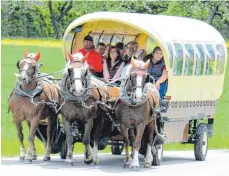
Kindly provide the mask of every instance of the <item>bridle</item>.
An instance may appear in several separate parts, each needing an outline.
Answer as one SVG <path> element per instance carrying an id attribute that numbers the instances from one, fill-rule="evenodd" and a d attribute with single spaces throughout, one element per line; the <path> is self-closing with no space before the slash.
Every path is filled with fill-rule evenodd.
<path id="1" fill-rule="evenodd" d="M 31 63 L 35 65 L 33 68 L 35 70 L 33 72 L 29 72 L 28 69 L 23 69 L 25 68 L 20 69 L 19 64 L 22 60 L 29 59 L 33 59 L 31 57 L 27 57 L 23 59 L 18 62 L 17 65 L 19 72 L 20 75 L 23 71 L 26 72 L 27 76 L 28 74 L 28 80 L 27 78 L 28 83 L 32 81 L 32 80 L 36 78 L 36 74 L 38 71 L 39 70 L 36 63 Z M 27 65 L 29 63 L 25 61 Z"/>
<path id="2" fill-rule="evenodd" d="M 138 88 L 143 88 L 143 85 L 141 85 L 142 86 L 138 85 L 134 86 L 132 83 L 132 75 L 130 72 L 129 79 L 129 83 L 131 88 L 131 92 L 132 92 Z M 146 72 L 146 70 L 142 69 L 135 69 L 131 70 L 131 72 L 136 70 L 136 71 L 140 70 L 138 71 Z M 142 80 L 142 84 L 143 84 L 143 81 L 145 82 L 144 80 L 147 79 L 146 78 L 142 78 L 145 79 L 143 80 Z M 148 73 L 144 73 L 147 74 L 144 76 L 147 76 Z M 136 75 L 137 78 L 137 73 L 135 73 Z"/>

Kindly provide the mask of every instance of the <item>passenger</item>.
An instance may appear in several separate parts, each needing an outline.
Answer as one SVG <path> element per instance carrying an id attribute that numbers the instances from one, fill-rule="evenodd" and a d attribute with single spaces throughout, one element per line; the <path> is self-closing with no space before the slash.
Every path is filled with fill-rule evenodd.
<path id="1" fill-rule="evenodd" d="M 122 58 L 123 58 L 123 57 L 125 53 L 125 48 L 124 43 L 120 42 L 119 41 L 116 45 L 117 49 L 118 48 Z"/>
<path id="2" fill-rule="evenodd" d="M 103 57 L 106 50 L 106 45 L 102 42 L 101 42 L 97 44 L 97 49 L 95 50 L 99 53 L 101 53 L 99 54 Z"/>
<path id="3" fill-rule="evenodd" d="M 147 70 L 147 71 L 151 77 L 152 76 L 155 80 L 155 82 L 157 89 L 158 89 L 160 94 L 160 98 L 163 99 L 166 93 L 167 89 L 167 81 L 168 77 L 166 68 L 163 56 L 162 51 L 160 47 L 155 47 L 151 55 L 150 62 L 150 64 Z M 149 81 L 150 82 L 152 82 L 154 80 L 150 78 Z"/>
<path id="4" fill-rule="evenodd" d="M 123 68 L 125 64 L 122 59 L 118 48 L 112 45 L 109 51 L 108 58 L 104 60 L 103 67 L 103 72 L 104 80 L 108 83 L 111 78 L 111 82 L 112 81 L 121 77 L 121 73 Z"/>
<path id="5" fill-rule="evenodd" d="M 139 51 L 139 46 L 137 42 L 136 41 L 132 42 L 134 43 L 135 53 L 136 59 L 137 57 L 137 55 Z"/>
<path id="6" fill-rule="evenodd" d="M 87 62 L 89 66 L 90 72 L 97 77 L 98 77 L 102 78 L 103 76 L 102 72 L 103 68 L 102 62 L 102 58 L 98 52 L 93 49 L 93 37 L 89 36 L 86 36 L 84 39 L 84 48 L 78 50 L 77 52 L 81 52 L 85 57 L 87 54 Z"/>
<path id="7" fill-rule="evenodd" d="M 107 59 L 109 54 L 109 51 L 111 47 L 111 44 L 107 44 L 105 52 L 103 56 L 104 56 L 104 59 Z"/>
<path id="8" fill-rule="evenodd" d="M 126 53 L 124 55 L 123 59 L 125 63 L 125 66 L 129 64 L 131 60 L 132 56 L 136 59 L 138 58 L 135 57 L 136 51 L 136 46 L 135 41 L 130 41 L 132 42 L 127 43 L 126 48 Z"/>
<path id="9" fill-rule="evenodd" d="M 146 51 L 143 49 L 139 49 L 137 53 L 136 54 L 137 59 L 143 61 L 144 61 L 144 59 L 146 56 Z"/>
<path id="10" fill-rule="evenodd" d="M 125 87 L 126 77 L 126 73 L 128 70 L 132 56 L 135 60 L 137 58 L 135 57 L 136 51 L 136 42 L 134 41 L 132 41 L 130 42 L 126 45 L 126 52 L 123 58 L 123 60 L 125 64 L 125 66 L 122 71 L 121 78 L 122 76 L 121 85 L 121 96 L 125 96 L 126 94 Z"/>

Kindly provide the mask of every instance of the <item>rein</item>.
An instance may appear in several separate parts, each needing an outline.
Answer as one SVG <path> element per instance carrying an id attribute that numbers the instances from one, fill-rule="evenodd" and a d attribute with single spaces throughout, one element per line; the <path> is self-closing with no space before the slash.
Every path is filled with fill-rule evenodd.
<path id="1" fill-rule="evenodd" d="M 51 75 L 52 75 L 63 72 L 65 70 L 63 69 L 55 72 L 54 72 L 44 75 L 35 77 L 32 79 L 36 79 L 50 76 Z M 57 80 L 62 80 L 60 79 L 54 79 Z"/>

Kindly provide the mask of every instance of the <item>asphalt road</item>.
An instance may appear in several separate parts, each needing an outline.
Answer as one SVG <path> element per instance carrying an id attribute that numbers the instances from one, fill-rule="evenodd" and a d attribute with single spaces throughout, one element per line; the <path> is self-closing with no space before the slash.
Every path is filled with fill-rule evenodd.
<path id="1" fill-rule="evenodd" d="M 158 176 L 229 176 L 229 150 L 209 150 L 207 156 L 206 161 L 196 161 L 194 157 L 194 153 L 191 151 L 164 151 L 163 159 L 160 166 L 152 166 L 152 168 L 147 168 L 147 169 L 143 167 L 144 161 L 143 156 L 139 155 L 140 164 L 140 168 L 134 171 L 127 168 L 124 169 L 123 166 L 124 155 L 99 154 L 100 161 L 99 165 L 85 165 L 83 162 L 83 155 L 74 155 L 74 166 L 70 167 L 65 165 L 64 160 L 59 159 L 59 156 L 53 156 L 50 162 L 43 162 L 42 157 L 38 157 L 38 160 L 33 162 L 33 164 L 28 164 L 20 163 L 18 158 L 2 158 L 1 161 L 0 175 L 3 176 L 11 175 L 24 176 L 37 176 L 35 175 L 44 176 L 68 176 L 72 175 L 77 176 L 89 176 L 100 175 L 98 176 L 107 175 L 128 175 L 133 176 L 137 175 Z"/>

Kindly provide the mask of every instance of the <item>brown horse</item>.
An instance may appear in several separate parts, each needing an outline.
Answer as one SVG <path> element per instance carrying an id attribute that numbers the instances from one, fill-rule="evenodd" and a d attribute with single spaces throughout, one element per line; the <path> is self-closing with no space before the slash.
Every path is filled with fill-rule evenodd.
<path id="1" fill-rule="evenodd" d="M 145 167 L 150 167 L 153 159 L 151 151 L 151 144 L 153 140 L 156 124 L 157 112 L 152 109 L 159 109 L 159 96 L 158 91 L 152 91 L 148 92 L 146 81 L 147 74 L 146 70 L 149 65 L 149 61 L 146 63 L 132 59 L 130 64 L 127 69 L 128 75 L 125 87 L 127 92 L 130 96 L 122 97 L 120 98 L 115 107 L 115 116 L 119 119 L 121 131 L 122 135 L 123 135 L 126 154 L 126 157 L 124 161 L 124 166 L 125 168 L 128 164 L 131 169 L 139 167 L 138 153 L 141 146 L 141 141 L 145 129 L 148 140 L 147 141 L 147 152 L 145 160 Z M 129 137 L 132 143 L 132 159 L 129 153 L 128 148 L 130 144 Z M 134 131 L 137 133 L 135 137 Z M 128 131 L 131 133 L 128 135 Z"/>
<path id="2" fill-rule="evenodd" d="M 43 160 L 48 161 L 50 160 L 51 146 L 51 137 L 52 125 L 57 121 L 57 116 L 54 110 L 50 105 L 54 102 L 58 102 L 58 91 L 53 84 L 38 78 L 39 70 L 39 66 L 37 63 L 40 57 L 40 52 L 36 54 L 32 53 L 28 54 L 27 49 L 24 54 L 24 59 L 18 61 L 17 66 L 19 70 L 19 76 L 17 73 L 18 80 L 16 85 L 9 99 L 9 108 L 13 115 L 13 121 L 16 126 L 20 143 L 20 161 L 26 161 L 26 163 L 32 163 L 32 161 L 37 159 L 35 146 L 34 141 L 35 133 L 39 123 L 39 121 L 47 118 L 48 122 L 47 135 L 47 140 L 46 153 Z M 26 155 L 25 147 L 23 142 L 24 136 L 22 130 L 22 122 L 26 120 L 29 127 L 29 145 L 28 150 Z"/>
<path id="3" fill-rule="evenodd" d="M 103 122 L 103 118 L 96 118 L 100 116 L 101 110 L 96 102 L 96 101 L 101 99 L 101 94 L 97 88 L 92 84 L 90 78 L 89 67 L 85 61 L 85 57 L 80 53 L 76 53 L 72 55 L 69 52 L 68 56 L 69 60 L 66 71 L 65 75 L 62 80 L 61 87 L 60 91 L 62 96 L 60 101 L 61 107 L 61 112 L 64 123 L 64 127 L 66 131 L 66 137 L 68 149 L 66 161 L 65 162 L 69 165 L 73 165 L 73 156 L 72 152 L 73 148 L 72 123 L 76 121 L 82 124 L 83 123 L 85 128 L 84 129 L 83 139 L 82 141 L 85 147 L 85 151 L 84 164 L 90 164 L 94 161 L 94 164 L 98 164 L 99 160 L 97 155 L 98 145 L 98 135 L 101 134 L 102 126 Z M 90 146 L 91 132 L 93 127 L 93 123 L 97 123 L 97 125 L 94 134 L 94 141 L 93 154 L 91 154 Z"/>

